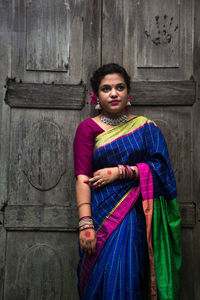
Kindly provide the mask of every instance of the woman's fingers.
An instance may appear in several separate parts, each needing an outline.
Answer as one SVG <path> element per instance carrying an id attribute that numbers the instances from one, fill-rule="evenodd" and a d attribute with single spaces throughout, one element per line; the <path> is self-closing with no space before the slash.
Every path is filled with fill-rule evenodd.
<path id="1" fill-rule="evenodd" d="M 80 239 L 80 246 L 82 251 L 88 253 L 90 255 L 94 254 L 96 251 L 96 235 L 95 231 L 89 230 L 87 230 L 80 233 L 81 234 Z M 86 233 L 91 233 L 87 235 Z"/>
<path id="2" fill-rule="evenodd" d="M 95 240 L 91 242 L 92 250 L 92 251 L 93 256 L 96 252 L 96 238 Z"/>
<path id="3" fill-rule="evenodd" d="M 81 248 L 82 251 L 85 252 L 86 252 L 90 255 L 95 254 L 96 252 L 96 241 L 87 241 L 84 243 L 82 243 Z"/>

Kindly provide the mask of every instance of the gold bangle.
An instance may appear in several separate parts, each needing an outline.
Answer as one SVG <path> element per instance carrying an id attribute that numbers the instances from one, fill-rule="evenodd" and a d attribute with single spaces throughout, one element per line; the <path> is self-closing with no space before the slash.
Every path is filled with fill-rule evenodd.
<path id="1" fill-rule="evenodd" d="M 82 203 L 77 206 L 79 210 L 79 208 L 83 205 L 87 205 L 85 204 L 90 205 L 92 204 L 89 202 L 84 202 L 86 203 Z"/>

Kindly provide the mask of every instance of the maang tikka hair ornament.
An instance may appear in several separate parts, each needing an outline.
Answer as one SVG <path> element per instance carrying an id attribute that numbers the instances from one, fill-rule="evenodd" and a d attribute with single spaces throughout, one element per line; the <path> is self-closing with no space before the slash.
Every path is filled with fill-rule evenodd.
<path id="1" fill-rule="evenodd" d="M 90 92 L 90 96 L 91 100 L 90 102 L 91 106 L 93 103 L 95 105 L 95 109 L 98 110 L 102 109 L 101 108 L 99 99 L 95 96 L 94 92 Z"/>

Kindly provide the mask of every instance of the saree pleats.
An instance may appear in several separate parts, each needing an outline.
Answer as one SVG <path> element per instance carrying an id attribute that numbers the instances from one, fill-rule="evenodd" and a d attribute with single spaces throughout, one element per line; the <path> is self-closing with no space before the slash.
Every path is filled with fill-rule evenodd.
<path id="1" fill-rule="evenodd" d="M 146 299 L 157 300 L 176 300 L 178 296 L 178 274 L 181 264 L 180 241 L 180 216 L 176 198 L 176 187 L 173 173 L 171 167 L 165 142 L 161 132 L 153 122 L 143 117 L 137 117 L 99 135 L 96 139 L 94 158 L 94 171 L 103 168 L 117 166 L 118 164 L 138 166 L 140 181 L 128 180 L 118 180 L 99 189 L 92 189 L 91 194 L 92 214 L 97 237 L 97 249 L 95 255 L 90 256 L 80 252 L 80 260 L 78 269 L 80 298 L 86 300 L 127 300 L 142 300 Z"/>
<path id="2" fill-rule="evenodd" d="M 99 256 L 98 262 L 94 267 L 90 275 L 83 299 L 121 299 L 140 300 L 144 299 L 145 293 L 148 286 L 148 253 L 146 240 L 144 216 L 143 217 L 141 203 L 138 202 L 137 206 L 128 213 L 122 222 L 111 235 Z"/>

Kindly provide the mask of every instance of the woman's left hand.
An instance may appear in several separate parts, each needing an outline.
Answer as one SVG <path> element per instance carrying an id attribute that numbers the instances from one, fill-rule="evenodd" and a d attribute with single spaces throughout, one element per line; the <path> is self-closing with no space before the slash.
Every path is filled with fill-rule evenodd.
<path id="1" fill-rule="evenodd" d="M 108 184 L 118 179 L 119 179 L 119 171 L 118 167 L 112 167 L 110 168 L 106 168 L 100 169 L 93 174 L 95 175 L 86 182 L 89 184 L 91 184 L 92 187 L 97 188 Z"/>

